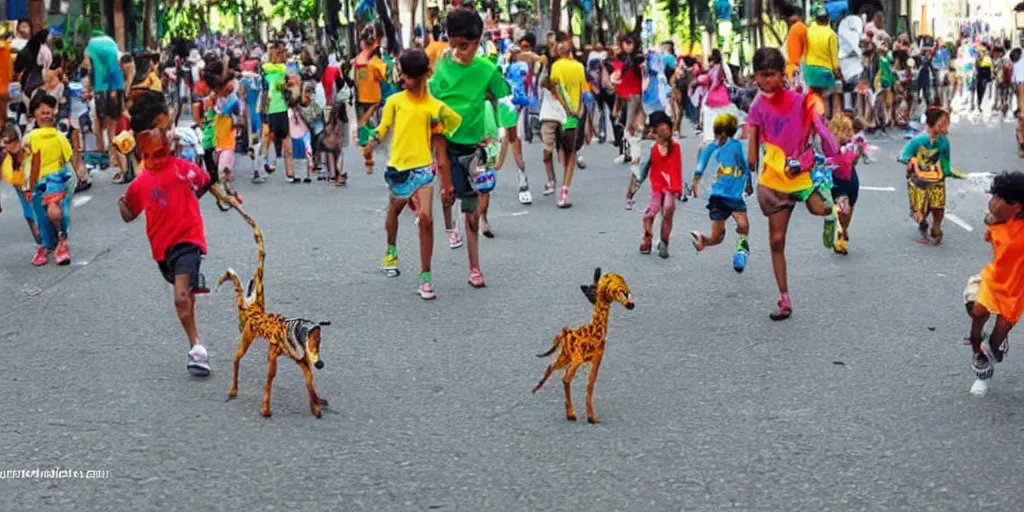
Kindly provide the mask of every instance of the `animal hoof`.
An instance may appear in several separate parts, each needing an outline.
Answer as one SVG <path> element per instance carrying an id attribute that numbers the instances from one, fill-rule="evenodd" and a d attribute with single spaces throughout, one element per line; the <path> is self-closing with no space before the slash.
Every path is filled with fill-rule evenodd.
<path id="1" fill-rule="evenodd" d="M 317 401 L 318 405 L 323 406 L 328 406 L 329 404 L 328 400 L 325 399 L 321 397 L 318 397 Z"/>
<path id="2" fill-rule="evenodd" d="M 586 421 L 591 424 L 597 424 L 602 423 L 597 418 L 591 417 Z"/>
<path id="3" fill-rule="evenodd" d="M 567 415 L 566 419 L 569 421 L 576 421 L 577 419 L 575 415 Z"/>
<path id="4" fill-rule="evenodd" d="M 268 409 L 263 409 L 265 410 L 261 410 L 261 415 L 266 418 L 268 418 L 272 416 L 272 412 Z"/>
<path id="5" fill-rule="evenodd" d="M 313 411 L 313 415 L 317 418 L 321 418 L 322 416 L 322 411 L 318 408 L 314 410 Z"/>
<path id="6" fill-rule="evenodd" d="M 228 397 L 228 401 L 229 400 L 236 398 L 238 394 L 237 390 L 231 390 L 233 391 L 229 391 Z"/>

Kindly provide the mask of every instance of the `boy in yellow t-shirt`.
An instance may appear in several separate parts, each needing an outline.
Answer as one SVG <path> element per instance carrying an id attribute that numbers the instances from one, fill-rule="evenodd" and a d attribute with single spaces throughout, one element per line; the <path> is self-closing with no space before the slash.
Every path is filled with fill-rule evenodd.
<path id="1" fill-rule="evenodd" d="M 433 246 L 432 195 L 433 175 L 430 170 L 433 163 L 430 140 L 434 134 L 453 134 L 461 122 L 461 117 L 443 103 L 431 96 L 426 89 L 426 81 L 431 71 L 429 59 L 423 50 L 413 49 L 404 51 L 399 60 L 405 90 L 389 97 L 384 106 L 380 124 L 374 132 L 371 140 L 363 150 L 364 157 L 371 160 L 375 148 L 393 126 L 395 132 L 391 144 L 390 159 L 384 177 L 390 189 L 391 197 L 386 219 L 387 251 L 380 264 L 381 271 L 391 278 L 399 275 L 396 243 L 399 216 L 410 198 L 415 201 L 418 220 L 422 272 L 418 291 L 424 300 L 434 299 L 436 295 L 431 285 L 431 259 Z"/>

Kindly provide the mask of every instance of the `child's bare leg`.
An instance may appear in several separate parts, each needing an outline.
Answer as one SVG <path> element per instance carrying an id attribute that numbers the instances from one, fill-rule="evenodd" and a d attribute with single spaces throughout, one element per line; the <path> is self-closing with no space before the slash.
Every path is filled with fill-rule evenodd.
<path id="1" fill-rule="evenodd" d="M 983 343 L 983 334 L 984 327 L 990 317 L 989 311 L 983 305 L 973 302 L 968 304 L 968 313 L 971 317 L 972 321 L 969 339 L 974 353 L 983 353 L 982 343 Z"/>
<path id="2" fill-rule="evenodd" d="M 736 223 L 736 230 L 737 234 L 743 237 L 747 237 L 749 234 L 749 221 L 746 213 L 742 212 L 736 212 L 731 216 Z M 724 220 L 723 222 L 723 232 L 724 230 Z"/>
<path id="3" fill-rule="evenodd" d="M 941 224 L 944 218 L 944 209 L 932 208 L 930 211 L 933 220 L 932 225 L 932 233 L 933 235 L 941 233 Z"/>
<path id="4" fill-rule="evenodd" d="M 179 274 L 175 276 L 174 289 L 174 302 L 180 323 L 189 339 L 190 348 L 198 344 L 198 336 L 194 312 L 195 300 L 192 290 L 192 277 L 187 274 Z"/>
<path id="5" fill-rule="evenodd" d="M 389 248 L 395 246 L 397 242 L 397 235 L 399 224 L 399 215 L 404 210 L 407 200 L 391 199 L 388 210 L 386 215 L 385 226 L 387 237 L 387 244 Z"/>
<path id="6" fill-rule="evenodd" d="M 1002 362 L 1004 355 L 1004 350 L 1008 334 L 1013 326 L 1002 317 L 997 315 L 995 325 L 989 339 L 989 345 L 995 356 L 997 362 Z"/>
<path id="7" fill-rule="evenodd" d="M 479 194 L 479 202 L 477 210 L 482 234 L 488 238 L 493 238 L 493 233 L 491 232 L 487 218 L 487 214 L 489 206 L 489 193 Z"/>
<path id="8" fill-rule="evenodd" d="M 462 208 L 469 211 L 462 211 L 465 217 L 466 237 L 466 243 L 470 269 L 479 269 L 479 217 L 475 208 Z M 469 199 L 475 202 L 477 198 Z"/>
<path id="9" fill-rule="evenodd" d="M 661 225 L 660 236 L 661 244 L 668 245 L 673 226 L 674 214 L 676 209 L 675 198 L 670 194 L 666 194 L 663 200 L 663 204 L 661 212 L 662 216 Z"/>
<path id="10" fill-rule="evenodd" d="M 419 244 L 421 264 L 421 271 L 425 273 L 431 271 L 431 266 L 432 252 L 434 244 L 434 232 L 432 214 L 433 186 L 423 186 L 413 196 L 418 207 L 417 214 L 419 221 Z"/>
<path id="11" fill-rule="evenodd" d="M 810 195 L 806 201 L 808 209 L 814 216 L 827 216 L 832 214 L 833 212 L 831 201 L 826 201 L 818 191 Z"/>
<path id="12" fill-rule="evenodd" d="M 710 235 L 704 237 L 704 245 L 708 247 L 718 245 L 723 242 L 725 235 L 725 228 L 726 220 L 717 220 L 712 222 L 712 229 Z"/>
<path id="13" fill-rule="evenodd" d="M 788 294 L 787 267 L 785 257 L 786 235 L 787 237 L 788 226 L 793 210 L 788 208 L 773 214 L 769 218 L 769 231 L 772 265 L 780 294 Z"/>

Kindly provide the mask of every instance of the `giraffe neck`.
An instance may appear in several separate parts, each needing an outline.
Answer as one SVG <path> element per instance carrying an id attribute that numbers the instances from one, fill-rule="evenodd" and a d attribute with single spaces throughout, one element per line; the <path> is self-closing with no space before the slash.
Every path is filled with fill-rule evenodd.
<path id="1" fill-rule="evenodd" d="M 595 304 L 591 324 L 592 331 L 595 336 L 601 339 L 604 339 L 607 329 L 608 319 L 608 315 L 610 308 L 610 302 L 599 298 Z"/>

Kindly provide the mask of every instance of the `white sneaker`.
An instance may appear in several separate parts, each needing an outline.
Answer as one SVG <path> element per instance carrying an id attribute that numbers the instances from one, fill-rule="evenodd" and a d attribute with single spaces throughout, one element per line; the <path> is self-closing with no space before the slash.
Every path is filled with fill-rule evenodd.
<path id="1" fill-rule="evenodd" d="M 457 249 L 461 247 L 464 242 L 458 231 L 459 230 L 453 230 L 449 232 L 449 247 L 452 249 Z"/>
<path id="2" fill-rule="evenodd" d="M 208 355 L 206 349 L 201 344 L 197 344 L 188 351 L 187 359 L 187 369 L 191 375 L 203 377 L 210 375 L 211 371 L 208 360 Z"/>
<path id="3" fill-rule="evenodd" d="M 987 380 L 976 379 L 973 384 L 970 390 L 970 394 L 977 396 L 984 396 L 987 392 L 989 386 Z"/>
<path id="4" fill-rule="evenodd" d="M 532 196 L 529 190 L 528 180 L 525 172 L 521 170 L 518 173 L 517 177 L 519 193 L 519 200 L 522 205 L 532 204 Z"/>
<path id="5" fill-rule="evenodd" d="M 619 154 L 619 155 L 615 157 L 614 162 L 615 163 L 617 164 L 621 164 L 625 162 L 625 155 L 623 154 Z"/>

